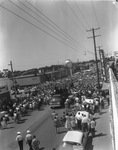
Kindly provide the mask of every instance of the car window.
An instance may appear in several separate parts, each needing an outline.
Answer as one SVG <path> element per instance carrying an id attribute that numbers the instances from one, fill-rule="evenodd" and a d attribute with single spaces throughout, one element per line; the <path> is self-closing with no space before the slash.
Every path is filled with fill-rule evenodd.
<path id="1" fill-rule="evenodd" d="M 63 145 L 71 145 L 74 146 L 72 145 L 80 146 L 82 144 L 79 143 L 68 141 L 64 142 L 63 141 Z"/>

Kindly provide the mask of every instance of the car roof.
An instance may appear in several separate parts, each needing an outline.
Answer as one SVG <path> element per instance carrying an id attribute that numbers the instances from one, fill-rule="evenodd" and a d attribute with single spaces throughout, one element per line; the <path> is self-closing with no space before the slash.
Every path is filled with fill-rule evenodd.
<path id="1" fill-rule="evenodd" d="M 65 142 L 73 142 L 81 144 L 82 142 L 83 132 L 79 131 L 68 131 L 64 137 L 62 141 Z"/>
<path id="2" fill-rule="evenodd" d="M 85 116 L 89 118 L 89 112 L 85 111 L 79 111 L 75 114 L 78 115 L 80 115 L 78 114 L 79 112 L 81 116 L 82 114 L 87 115 Z"/>
<path id="3" fill-rule="evenodd" d="M 93 103 L 95 101 L 92 99 L 85 99 L 85 102 L 89 103 Z"/>

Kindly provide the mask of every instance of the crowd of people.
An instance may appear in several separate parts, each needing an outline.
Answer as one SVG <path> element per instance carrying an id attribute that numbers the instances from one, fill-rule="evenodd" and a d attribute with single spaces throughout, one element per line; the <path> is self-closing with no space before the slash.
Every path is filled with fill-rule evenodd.
<path id="1" fill-rule="evenodd" d="M 56 130 L 57 134 L 59 131 L 59 127 L 65 126 L 64 127 L 68 130 L 82 130 L 83 132 L 87 132 L 91 133 L 92 137 L 93 135 L 94 137 L 95 131 L 96 122 L 94 118 L 95 113 L 99 113 L 100 116 L 102 112 L 102 109 L 106 108 L 105 107 L 105 102 L 106 100 L 109 107 L 109 91 L 107 90 L 98 89 L 96 85 L 96 81 L 93 75 L 91 78 L 86 78 L 87 76 L 84 77 L 80 80 L 78 80 L 78 76 L 76 75 L 74 79 L 76 84 L 74 85 L 77 85 L 73 87 L 69 90 L 71 91 L 68 97 L 65 102 L 65 111 L 64 111 L 62 116 L 59 116 L 57 112 L 54 111 L 52 114 L 52 118 L 54 123 L 55 128 L 56 126 Z M 85 113 L 86 111 L 87 113 L 87 114 Z M 82 115 L 81 113 L 82 111 Z"/>
<path id="2" fill-rule="evenodd" d="M 60 79 L 56 81 L 47 82 L 42 84 L 37 85 L 35 88 L 35 92 L 31 92 L 31 91 L 27 92 L 27 96 L 25 97 L 18 97 L 13 100 L 10 101 L 4 108 L 4 112 L 1 118 L 0 119 L 1 128 L 3 129 L 7 128 L 8 122 L 13 119 L 15 123 L 19 123 L 23 116 L 27 115 L 27 114 L 31 109 L 31 111 L 40 110 L 43 105 L 48 105 L 50 100 L 52 96 L 57 90 L 62 92 L 64 91 L 68 91 L 68 97 L 65 102 L 65 111 L 63 112 L 63 116 L 59 117 L 58 113 L 54 112 L 52 114 L 52 118 L 54 122 L 54 124 L 56 128 L 56 132 L 58 132 L 59 128 L 59 126 L 64 125 L 67 130 L 71 130 L 80 129 L 83 131 L 89 131 L 93 132 L 96 124 L 93 116 L 94 116 L 95 113 L 101 113 L 101 111 L 104 107 L 104 98 L 107 98 L 108 102 L 108 106 L 109 104 L 109 97 L 106 95 L 109 95 L 108 90 L 106 93 L 100 89 L 98 89 L 96 78 L 96 73 L 91 72 L 91 74 L 85 74 L 81 73 L 75 74 L 71 77 Z M 30 131 L 27 131 L 26 141 L 27 141 L 31 150 L 38 150 L 38 149 L 40 142 L 37 140 L 35 135 L 33 136 Z M 20 150 L 23 150 L 23 138 L 20 132 L 17 133 L 16 141 L 18 141 L 19 146 Z M 86 111 L 89 113 L 89 117 L 87 118 L 85 114 L 80 115 L 76 116 L 76 115 L 78 111 Z M 91 99 L 93 99 L 93 103 L 87 103 L 85 100 L 86 98 Z M 32 140 L 29 141 L 28 138 Z"/>
<path id="3" fill-rule="evenodd" d="M 40 141 L 36 138 L 36 135 L 32 135 L 30 130 L 27 130 L 25 139 L 26 143 L 27 144 L 28 144 L 30 150 L 39 150 Z M 18 142 L 19 148 L 21 150 L 23 150 L 23 142 L 24 138 L 21 133 L 22 132 L 17 132 L 16 141 Z"/>

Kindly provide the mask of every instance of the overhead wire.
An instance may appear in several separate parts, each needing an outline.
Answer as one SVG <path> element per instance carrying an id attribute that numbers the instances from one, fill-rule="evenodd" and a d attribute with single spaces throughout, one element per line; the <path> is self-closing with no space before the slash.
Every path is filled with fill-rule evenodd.
<path id="1" fill-rule="evenodd" d="M 40 13 L 44 16 L 50 21 L 49 23 L 48 21 L 32 10 L 33 10 L 24 4 L 24 3 L 22 3 L 21 1 L 17 0 L 20 3 L 24 6 L 33 12 L 33 13 L 36 14 L 37 16 L 40 17 L 41 19 L 44 20 L 45 22 L 48 23 L 51 27 L 55 28 L 56 30 L 58 30 L 59 33 L 61 30 L 62 33 L 65 37 L 69 38 L 71 40 L 72 40 L 71 37 L 67 35 L 67 33 L 64 32 L 59 26 L 57 26 L 57 24 L 54 23 L 52 20 L 50 20 L 50 18 L 45 15 L 43 13 L 41 13 L 41 10 Z M 37 8 L 32 5 L 31 6 L 37 10 Z M 29 2 L 28 2 L 30 4 Z M 50 23 L 50 22 L 52 22 Z M 53 23 L 51 24 L 51 23 Z M 26 1 L 27 2 L 27 1 Z M 52 25 L 53 24 L 53 25 Z M 56 26 L 56 27 L 55 26 Z"/>
<path id="2" fill-rule="evenodd" d="M 78 44 L 82 47 L 86 49 L 84 46 L 83 46 L 76 40 L 67 33 L 64 31 L 55 23 L 48 17 L 38 9 L 32 5 L 29 1 L 25 0 L 26 2 L 40 13 L 42 14 L 40 15 L 44 15 L 43 16 L 47 18 L 45 19 L 47 19 L 59 29 L 63 32 L 66 37 L 70 39 L 74 42 Z M 18 1 L 19 1 L 20 0 L 18 0 Z M 34 11 L 34 13 L 35 13 L 35 12 Z M 39 16 L 39 15 L 38 14 L 38 16 Z"/>
<path id="3" fill-rule="evenodd" d="M 76 14 L 72 8 L 71 7 L 66 0 L 64 0 L 64 1 L 69 8 L 77 19 L 82 26 L 85 30 L 82 31 L 86 31 L 86 27 L 85 26 L 80 19 Z"/>
<path id="4" fill-rule="evenodd" d="M 85 21 L 88 27 L 90 28 L 90 26 L 87 20 L 81 10 L 77 2 L 75 1 L 77 0 L 74 0 L 75 3 L 78 9 Z"/>
<path id="5" fill-rule="evenodd" d="M 92 6 L 93 7 L 94 15 L 95 15 L 96 20 L 98 27 L 100 27 L 99 22 L 97 17 L 96 11 L 95 11 L 95 7 L 94 7 L 93 1 L 91 0 Z M 100 36 L 101 35 L 101 29 L 99 29 Z M 101 42 L 104 43 L 102 42 L 102 38 L 101 38 Z M 100 37 L 101 37 L 101 36 Z"/>
<path id="6" fill-rule="evenodd" d="M 72 43 L 72 42 L 65 38 L 61 35 L 57 33 L 57 32 L 53 30 L 49 27 L 37 19 L 26 11 L 11 1 L 9 0 L 7 0 L 17 7 L 23 11 L 31 17 L 37 21 L 50 30 L 57 35 L 62 38 L 66 41 L 70 43 L 69 44 L 71 43 L 75 48 L 79 48 L 77 46 Z M 79 51 L 79 50 L 78 49 L 78 51 Z"/>
<path id="7" fill-rule="evenodd" d="M 30 10 L 47 23 L 52 27 L 57 30 L 58 29 L 58 31 L 60 33 L 61 30 L 62 34 L 70 40 L 72 44 L 79 44 L 79 46 L 80 46 L 84 48 L 84 46 L 83 46 L 78 42 L 74 39 L 67 33 L 62 29 L 48 17 L 43 13 L 40 10 L 33 6 L 30 2 L 27 1 L 27 0 L 25 0 L 28 4 L 30 4 L 34 9 L 36 9 L 38 12 L 41 13 L 43 16 L 46 17 L 46 19 L 48 19 L 48 21 L 44 19 L 43 17 L 41 17 L 39 14 L 36 13 L 36 12 L 32 11 L 32 9 L 31 9 L 20 1 L 18 0 L 18 2 L 20 2 L 24 6 Z M 55 25 L 57 28 L 55 28 Z M 50 21 L 49 23 L 48 21 Z M 50 23 L 50 22 L 52 22 Z M 51 24 L 51 23 L 53 23 Z M 52 24 L 54 24 L 52 25 Z M 77 46 L 76 46 L 77 47 Z"/>
<path id="8" fill-rule="evenodd" d="M 81 51 L 79 51 L 66 43 L 58 38 L 54 36 L 46 31 L 42 29 L 36 25 L 22 17 L 11 10 L 1 5 L 0 6 L 1 7 L 9 12 L 13 14 L 19 18 L 23 20 L 36 28 L 48 35 L 58 41 L 69 47 L 74 50 L 78 52 L 81 52 L 83 54 Z"/>
<path id="9" fill-rule="evenodd" d="M 99 24 L 96 13 L 93 3 L 93 1 L 91 0 L 93 10 L 96 20 L 98 27 L 100 27 Z"/>
<path id="10" fill-rule="evenodd" d="M 40 23 L 44 26 L 49 29 L 54 33 L 62 38 L 66 41 L 70 43 L 68 44 L 72 44 L 72 46 L 75 46 L 73 47 L 78 48 L 77 45 L 75 45 L 67 39 L 66 39 L 61 35 L 57 33 L 57 32 L 53 30 L 43 23 L 31 15 L 26 11 L 14 3 L 9 0 L 7 1 L 9 1 L 19 8 L 20 9 L 22 10 L 34 19 Z M 78 49 L 78 51 L 79 51 L 79 50 Z"/>
<path id="11" fill-rule="evenodd" d="M 84 31 L 82 32 L 86 32 L 86 30 L 87 30 L 85 26 L 80 19 L 76 14 L 69 4 L 68 4 L 67 0 L 64 0 L 64 1 L 69 8 L 77 19 L 83 27 L 83 28 L 80 28 Z M 85 30 L 82 29 L 84 28 Z"/>

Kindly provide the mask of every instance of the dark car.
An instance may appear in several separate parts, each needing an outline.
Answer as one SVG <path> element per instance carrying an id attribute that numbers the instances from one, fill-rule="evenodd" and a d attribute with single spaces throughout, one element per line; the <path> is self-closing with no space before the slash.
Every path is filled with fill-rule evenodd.
<path id="1" fill-rule="evenodd" d="M 51 108 L 58 107 L 64 107 L 64 103 L 65 103 L 67 97 L 61 94 L 54 94 L 52 97 L 52 98 L 49 103 L 49 104 Z"/>

